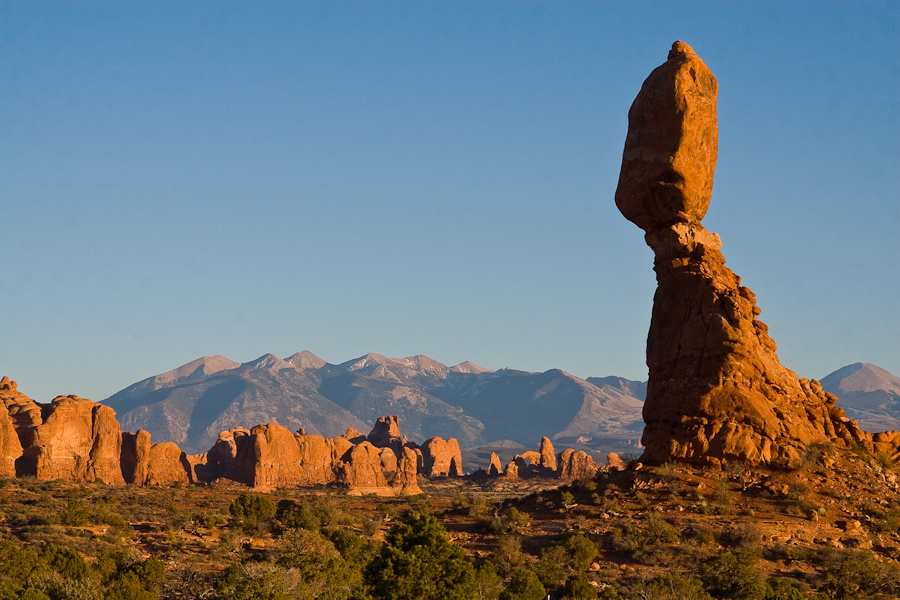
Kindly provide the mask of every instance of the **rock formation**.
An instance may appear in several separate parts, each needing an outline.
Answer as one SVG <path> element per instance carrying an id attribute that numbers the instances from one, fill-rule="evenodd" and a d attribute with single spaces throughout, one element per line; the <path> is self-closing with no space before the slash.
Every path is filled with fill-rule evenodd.
<path id="1" fill-rule="evenodd" d="M 458 441 L 453 438 L 445 440 L 439 437 L 435 437 L 426 441 L 420 449 L 423 457 L 423 469 L 422 474 L 427 477 L 446 476 L 459 476 L 463 475 L 461 450 Z"/>
<path id="2" fill-rule="evenodd" d="M 23 448 L 23 456 L 18 462 L 17 472 L 21 475 L 32 475 L 39 479 L 48 480 L 56 479 L 93 481 L 98 479 L 111 484 L 124 484 L 120 464 L 121 444 L 121 431 L 112 408 L 75 396 L 59 396 L 41 410 L 45 417 L 40 425 L 30 427 L 23 437 L 31 438 L 30 444 Z"/>
<path id="3" fill-rule="evenodd" d="M 366 440 L 376 447 L 381 448 L 389 447 L 397 452 L 403 443 L 399 427 L 399 417 L 395 415 L 378 418 Z"/>
<path id="4" fill-rule="evenodd" d="M 554 452 L 554 448 L 551 441 L 548 437 L 542 437 L 540 445 L 540 466 L 555 472 L 557 468 L 557 463 L 556 456 Z"/>
<path id="5" fill-rule="evenodd" d="M 487 471 L 487 475 L 492 476 L 499 476 L 503 474 L 502 463 L 501 465 L 500 459 L 496 452 L 492 451 L 490 455 L 489 464 Z"/>
<path id="6" fill-rule="evenodd" d="M 557 474 L 560 479 L 584 479 L 594 477 L 600 469 L 600 467 L 589 454 L 581 450 L 566 449 L 560 454 Z"/>
<path id="7" fill-rule="evenodd" d="M 720 464 L 731 459 L 767 464 L 791 462 L 808 443 L 833 439 L 871 444 L 871 440 L 834 405 L 836 398 L 823 392 L 817 382 L 802 379 L 779 363 L 775 344 L 760 320 L 754 296 L 725 265 L 720 238 L 700 225 L 711 200 L 718 137 L 716 119 L 717 81 L 703 62 L 686 43 L 675 42 L 666 63 L 654 70 L 644 83 L 629 112 L 629 125 L 615 202 L 624 216 L 646 231 L 645 240 L 655 253 L 654 267 L 658 283 L 647 344 L 648 388 L 643 413 L 646 425 L 642 440 L 645 450 L 642 461 L 659 463 L 671 458 L 702 464 Z"/>
<path id="8" fill-rule="evenodd" d="M 21 398 L 29 399 L 17 391 L 17 385 L 15 381 L 11 381 L 5 375 L 0 382 L 0 401 L 4 402 L 0 409 L 0 477 L 16 477 L 16 462 L 22 457 L 23 449 L 12 417 L 7 407 L 13 405 L 18 405 L 23 402 Z"/>
<path id="9" fill-rule="evenodd" d="M 266 489 L 297 485 L 302 482 L 301 453 L 297 440 L 291 431 L 275 422 L 256 426 L 250 430 L 250 440 L 235 457 L 234 468 L 246 476 L 252 474 L 247 483 L 255 488 Z"/>

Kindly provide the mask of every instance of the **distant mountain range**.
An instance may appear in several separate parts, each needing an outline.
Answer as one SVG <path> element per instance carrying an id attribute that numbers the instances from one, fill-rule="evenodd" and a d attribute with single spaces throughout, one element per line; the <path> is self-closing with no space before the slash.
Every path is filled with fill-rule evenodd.
<path id="1" fill-rule="evenodd" d="M 534 447 L 545 434 L 558 444 L 607 451 L 637 450 L 643 428 L 642 411 L 647 383 L 616 377 L 591 377 L 584 380 L 557 369 L 536 373 L 507 369 L 492 371 L 469 362 L 449 367 L 423 355 L 392 359 L 373 353 L 335 366 L 306 350 L 284 359 L 269 354 L 243 364 L 221 356 L 203 357 L 171 371 L 133 384 L 103 402 L 115 409 L 124 430 L 147 429 L 156 441 L 173 441 L 190 454 L 207 451 L 222 431 L 240 425 L 248 428 L 270 422 L 327 436 L 341 435 L 350 427 L 367 434 L 378 416 L 399 415 L 401 431 L 417 444 L 433 436 L 457 438 L 463 448 L 491 447 L 502 448 Z M 873 364 L 857 363 L 838 370 L 821 380 L 824 389 L 835 394 L 846 413 L 868 431 L 900 430 L 900 378 Z"/>
<path id="2" fill-rule="evenodd" d="M 535 446 L 544 435 L 561 444 L 611 448 L 637 447 L 643 427 L 641 412 L 647 384 L 616 377 L 580 379 L 558 369 L 537 373 L 506 369 L 492 371 L 468 362 L 449 367 L 427 357 L 389 358 L 373 353 L 335 366 L 305 350 L 284 359 L 268 354 L 244 364 L 219 356 L 203 357 L 174 370 L 133 384 L 103 402 L 115 409 L 124 430 L 147 429 L 156 441 L 173 441 L 190 454 L 207 451 L 222 431 L 240 425 L 248 427 L 270 422 L 327 436 L 341 435 L 350 427 L 367 434 L 378 416 L 399 415 L 401 431 L 417 444 L 433 436 L 456 437 L 464 448 L 488 446 Z"/>

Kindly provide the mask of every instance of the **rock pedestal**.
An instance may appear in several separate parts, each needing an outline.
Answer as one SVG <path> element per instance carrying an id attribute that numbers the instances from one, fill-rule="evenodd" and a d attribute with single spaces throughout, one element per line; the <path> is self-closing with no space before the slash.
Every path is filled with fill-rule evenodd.
<path id="1" fill-rule="evenodd" d="M 643 462 L 658 462 L 673 458 L 701 464 L 717 464 L 731 459 L 758 463 L 791 462 L 808 443 L 832 439 L 861 442 L 871 447 L 871 440 L 834 405 L 836 398 L 823 392 L 817 382 L 804 380 L 778 362 L 775 343 L 760 320 L 754 294 L 725 265 L 720 238 L 700 225 L 710 203 L 717 148 L 716 102 L 717 82 L 707 67 L 686 43 L 675 42 L 666 63 L 651 72 L 629 111 L 629 127 L 615 202 L 624 216 L 645 230 L 645 240 L 655 253 L 654 268 L 658 282 L 647 345 L 648 389 L 644 407 Z"/>

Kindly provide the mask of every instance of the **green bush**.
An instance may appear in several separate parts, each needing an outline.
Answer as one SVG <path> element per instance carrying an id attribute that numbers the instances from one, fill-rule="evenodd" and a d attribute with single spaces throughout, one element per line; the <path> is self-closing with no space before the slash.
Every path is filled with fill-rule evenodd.
<path id="1" fill-rule="evenodd" d="M 565 583 L 563 592 L 565 598 L 575 600 L 592 600 L 597 598 L 597 592 L 591 584 L 589 579 L 583 574 L 579 573 L 568 577 Z"/>
<path id="2" fill-rule="evenodd" d="M 398 521 L 388 532 L 385 545 L 365 570 L 364 579 L 370 587 L 372 597 L 378 600 L 470 600 L 476 593 L 475 569 L 466 559 L 463 549 L 450 541 L 446 531 L 432 515 L 411 512 Z"/>
<path id="3" fill-rule="evenodd" d="M 270 518 L 275 516 L 277 508 L 275 503 L 269 498 L 248 492 L 243 494 L 233 501 L 229 507 L 229 511 L 232 516 L 238 519 L 247 519 Z"/>
<path id="4" fill-rule="evenodd" d="M 81 554 L 70 548 L 55 544 L 50 544 L 39 552 L 39 559 L 50 569 L 67 579 L 76 580 L 82 580 L 87 578 L 90 572 L 87 564 Z"/>
<path id="5" fill-rule="evenodd" d="M 766 579 L 764 573 L 758 566 L 759 558 L 755 553 L 744 551 L 729 551 L 711 557 L 702 562 L 699 567 L 700 577 L 707 592 L 716 597 L 734 600 L 760 600 L 764 597 L 766 590 Z"/>
<path id="6" fill-rule="evenodd" d="M 543 600 L 546 595 L 546 590 L 538 578 L 536 574 L 528 570 L 520 569 L 513 576 L 508 587 L 499 595 L 499 600 Z"/>
<path id="7" fill-rule="evenodd" d="M 583 534 L 579 533 L 569 537 L 564 541 L 563 545 L 570 557 L 570 564 L 574 569 L 583 571 L 588 569 L 591 563 L 597 556 L 599 552 L 597 546 Z"/>

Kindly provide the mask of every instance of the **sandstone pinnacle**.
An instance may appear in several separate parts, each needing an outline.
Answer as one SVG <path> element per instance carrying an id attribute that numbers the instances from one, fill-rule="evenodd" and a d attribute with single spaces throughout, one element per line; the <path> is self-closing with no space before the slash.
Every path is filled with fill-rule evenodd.
<path id="1" fill-rule="evenodd" d="M 860 443 L 872 449 L 874 441 L 834 405 L 837 398 L 822 391 L 818 382 L 802 379 L 780 364 L 766 325 L 757 319 L 760 312 L 753 294 L 725 264 L 719 237 L 700 225 L 710 201 L 717 154 L 716 79 L 688 44 L 675 42 L 665 63 L 653 71 L 644 83 L 629 112 L 629 126 L 615 201 L 623 215 L 646 231 L 645 239 L 654 252 L 657 283 L 647 347 L 649 382 L 643 412 L 646 425 L 643 436 L 644 462 L 660 462 L 672 458 L 707 465 L 737 460 L 760 463 L 791 463 L 810 442 L 832 440 L 842 444 Z M 887 445 L 895 438 L 880 434 L 877 442 Z"/>

